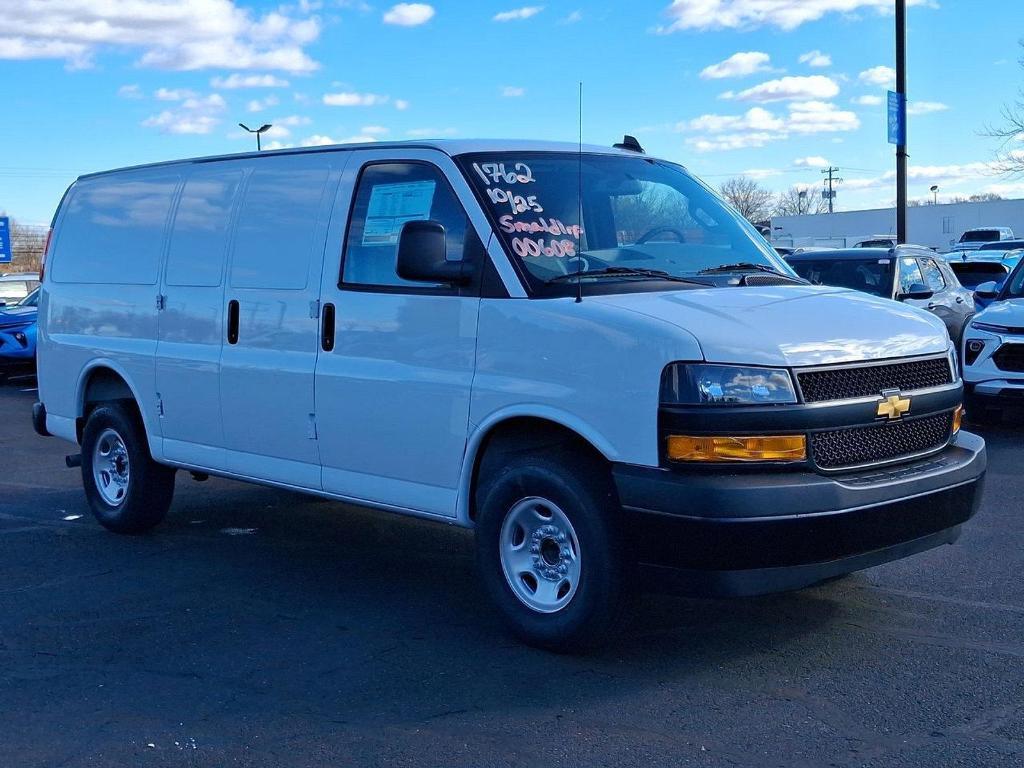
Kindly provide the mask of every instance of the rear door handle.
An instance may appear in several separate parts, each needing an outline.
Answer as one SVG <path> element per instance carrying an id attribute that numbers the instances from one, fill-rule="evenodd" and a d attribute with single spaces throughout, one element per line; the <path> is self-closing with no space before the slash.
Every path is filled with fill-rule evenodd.
<path id="1" fill-rule="evenodd" d="M 329 352 L 333 350 L 335 343 L 335 306 L 331 303 L 326 303 L 323 308 L 322 317 L 321 346 L 324 351 Z"/>
<path id="2" fill-rule="evenodd" d="M 236 300 L 230 300 L 228 306 L 227 329 L 227 339 L 228 343 L 233 345 L 237 343 L 239 338 L 239 302 Z"/>

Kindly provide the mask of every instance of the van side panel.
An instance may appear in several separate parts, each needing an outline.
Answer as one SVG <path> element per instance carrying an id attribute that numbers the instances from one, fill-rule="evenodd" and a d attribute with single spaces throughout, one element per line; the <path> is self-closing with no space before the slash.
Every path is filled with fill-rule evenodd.
<path id="1" fill-rule="evenodd" d="M 224 333 L 224 274 L 234 215 L 245 174 L 237 161 L 191 165 L 182 170 L 185 178 L 171 226 L 162 286 L 164 308 L 159 314 L 159 334 L 156 363 L 156 385 L 162 407 L 163 452 L 165 460 L 223 470 L 225 465 L 220 400 L 220 359 Z"/>
<path id="2" fill-rule="evenodd" d="M 585 299 L 580 303 L 569 297 L 546 300 L 484 299 L 481 303 L 478 337 L 479 351 L 472 395 L 470 447 L 479 445 L 479 431 L 512 416 L 534 416 L 554 421 L 576 432 L 612 461 L 651 466 L 658 466 L 658 403 L 662 371 L 668 363 L 680 360 L 699 360 L 703 357 L 696 339 L 676 327 L 624 309 Z M 468 491 L 474 456 L 470 453 L 464 466 L 458 514 L 460 521 L 468 520 Z"/>
<path id="3" fill-rule="evenodd" d="M 349 153 L 291 154 L 241 161 L 248 174 L 234 226 L 224 299 L 226 305 L 237 301 L 237 340 L 224 339 L 220 364 L 220 392 L 227 471 L 247 477 L 319 491 L 321 484 L 314 401 L 314 375 L 319 345 L 319 299 L 325 244 L 334 196 Z"/>
<path id="4" fill-rule="evenodd" d="M 80 385 L 86 369 L 99 358 L 108 359 L 110 367 L 121 375 L 136 394 L 155 456 L 159 454 L 159 429 L 154 382 L 154 357 L 157 335 L 157 283 L 172 206 L 181 179 L 175 168 L 157 168 L 92 177 L 77 182 L 63 205 L 48 260 L 40 327 L 40 386 L 49 412 L 59 419 L 73 419 L 81 415 Z"/>

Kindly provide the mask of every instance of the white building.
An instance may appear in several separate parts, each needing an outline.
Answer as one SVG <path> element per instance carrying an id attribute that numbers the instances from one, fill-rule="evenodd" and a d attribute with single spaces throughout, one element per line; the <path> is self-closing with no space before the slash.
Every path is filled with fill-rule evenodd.
<path id="1" fill-rule="evenodd" d="M 949 250 L 967 229 L 990 226 L 1011 227 L 1017 236 L 1024 238 L 1024 199 L 969 203 L 958 203 L 916 206 L 908 209 L 908 242 L 935 248 L 941 251 Z M 824 214 L 776 217 L 772 219 L 773 244 L 781 246 L 806 247 L 816 246 L 847 247 L 866 239 L 884 236 L 896 236 L 896 208 L 888 208 Z"/>

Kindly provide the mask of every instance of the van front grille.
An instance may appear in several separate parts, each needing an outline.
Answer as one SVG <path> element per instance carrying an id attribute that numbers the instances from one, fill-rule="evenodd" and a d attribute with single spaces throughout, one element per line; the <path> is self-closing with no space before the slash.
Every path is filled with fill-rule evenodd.
<path id="1" fill-rule="evenodd" d="M 856 467 L 908 458 L 938 450 L 947 444 L 952 434 L 953 415 L 950 411 L 921 417 L 872 425 L 812 433 L 809 437 L 812 459 L 818 467 L 831 470 Z"/>
<path id="2" fill-rule="evenodd" d="M 805 402 L 810 403 L 875 396 L 886 390 L 894 389 L 906 392 L 953 384 L 951 365 L 947 356 L 875 365 L 847 366 L 826 369 L 797 372 L 798 381 Z"/>

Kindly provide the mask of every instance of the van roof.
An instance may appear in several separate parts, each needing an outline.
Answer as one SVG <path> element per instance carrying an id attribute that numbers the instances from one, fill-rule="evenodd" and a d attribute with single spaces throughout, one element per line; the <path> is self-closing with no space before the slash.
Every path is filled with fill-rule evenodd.
<path id="1" fill-rule="evenodd" d="M 574 153 L 579 151 L 581 145 L 571 142 L 507 139 L 440 139 L 434 140 L 365 142 L 279 149 L 187 158 L 129 166 L 80 175 L 79 180 L 115 173 L 185 164 L 215 162 L 222 160 L 355 150 L 408 149 L 431 149 L 440 151 L 452 157 L 463 154 L 494 152 L 555 152 Z M 583 153 L 615 155 L 637 157 L 637 153 L 608 146 L 583 144 Z"/>

